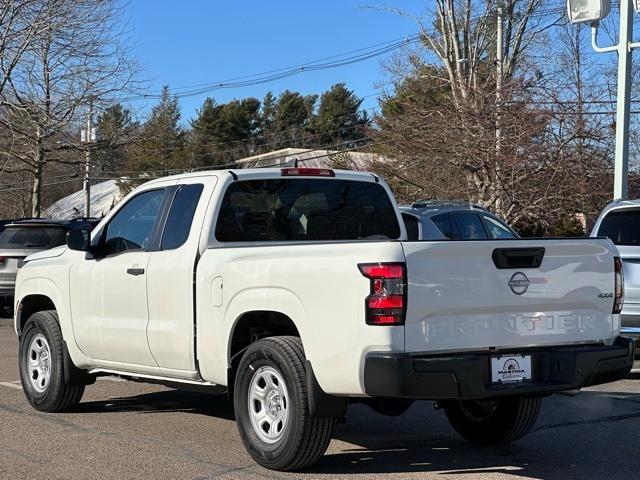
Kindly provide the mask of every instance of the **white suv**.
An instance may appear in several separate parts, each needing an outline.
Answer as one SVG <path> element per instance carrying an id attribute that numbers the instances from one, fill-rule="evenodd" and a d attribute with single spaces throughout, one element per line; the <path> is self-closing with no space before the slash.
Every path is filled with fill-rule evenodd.
<path id="1" fill-rule="evenodd" d="M 607 205 L 598 218 L 591 232 L 591 237 L 607 237 L 613 241 L 619 251 L 622 262 L 625 282 L 625 291 L 623 307 L 621 313 L 622 331 L 625 335 L 640 338 L 640 200 L 630 200 L 622 201 L 618 200 Z"/>

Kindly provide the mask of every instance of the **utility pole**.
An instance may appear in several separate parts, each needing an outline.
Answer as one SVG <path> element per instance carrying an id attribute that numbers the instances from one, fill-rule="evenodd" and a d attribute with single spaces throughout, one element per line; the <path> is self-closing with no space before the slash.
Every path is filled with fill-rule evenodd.
<path id="1" fill-rule="evenodd" d="M 496 36 L 497 40 L 496 49 L 496 144 L 496 153 L 499 155 L 501 151 L 502 138 L 501 123 L 502 95 L 504 68 L 503 22 L 503 7 L 502 0 L 498 0 L 497 7 L 497 21 Z"/>
<path id="2" fill-rule="evenodd" d="M 85 202 L 84 217 L 91 217 L 90 204 L 90 177 L 91 155 L 91 145 L 95 140 L 95 136 L 93 128 L 93 104 L 90 99 L 89 108 L 87 115 L 87 120 L 86 129 L 81 134 L 81 142 L 86 143 L 85 158 L 85 169 L 83 185 L 84 197 Z"/>

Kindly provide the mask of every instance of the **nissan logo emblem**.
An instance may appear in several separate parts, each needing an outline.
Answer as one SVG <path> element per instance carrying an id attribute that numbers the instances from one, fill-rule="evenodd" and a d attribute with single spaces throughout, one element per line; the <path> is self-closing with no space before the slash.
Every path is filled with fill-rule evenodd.
<path id="1" fill-rule="evenodd" d="M 515 272 L 509 280 L 508 284 L 512 292 L 517 295 L 521 295 L 526 292 L 530 284 L 528 277 L 524 273 L 520 272 Z"/>

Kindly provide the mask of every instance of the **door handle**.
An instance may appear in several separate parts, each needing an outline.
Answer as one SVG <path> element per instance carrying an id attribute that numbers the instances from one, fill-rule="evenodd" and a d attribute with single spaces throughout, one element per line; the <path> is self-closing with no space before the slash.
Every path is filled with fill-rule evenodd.
<path id="1" fill-rule="evenodd" d="M 145 269 L 144 268 L 132 267 L 133 268 L 129 268 L 126 270 L 127 274 L 133 275 L 135 276 L 142 275 L 145 273 Z"/>

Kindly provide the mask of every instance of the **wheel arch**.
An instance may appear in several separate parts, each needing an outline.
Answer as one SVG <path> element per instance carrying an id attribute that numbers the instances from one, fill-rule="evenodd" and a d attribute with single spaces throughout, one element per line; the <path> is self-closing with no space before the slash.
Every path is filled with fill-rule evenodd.
<path id="1" fill-rule="evenodd" d="M 238 355 L 252 343 L 262 338 L 283 335 L 293 336 L 301 338 L 300 330 L 290 315 L 277 310 L 251 310 L 243 313 L 236 318 L 232 326 L 229 337 L 227 348 L 228 365 L 231 366 Z"/>
<path id="2" fill-rule="evenodd" d="M 54 301 L 49 295 L 32 293 L 21 298 L 16 311 L 15 325 L 17 334 L 20 335 L 28 319 L 35 313 L 40 311 L 51 310 L 59 311 L 58 310 Z"/>

